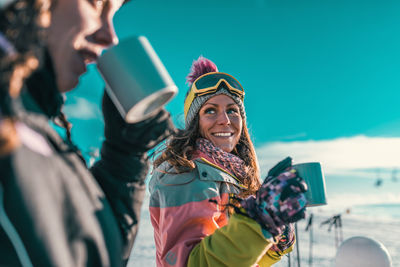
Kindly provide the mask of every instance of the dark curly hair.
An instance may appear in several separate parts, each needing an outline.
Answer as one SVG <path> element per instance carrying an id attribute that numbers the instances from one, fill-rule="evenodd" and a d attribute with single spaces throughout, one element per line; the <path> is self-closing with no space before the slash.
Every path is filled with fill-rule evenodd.
<path id="1" fill-rule="evenodd" d="M 11 106 L 11 99 L 18 97 L 20 91 L 25 80 L 33 71 L 39 67 L 44 49 L 43 40 L 44 42 L 44 30 L 41 24 L 41 17 L 45 12 L 49 10 L 51 0 L 18 0 L 9 4 L 4 8 L 0 10 L 0 30 L 1 34 L 13 47 L 13 54 L 0 48 L 0 119 L 2 116 L 0 128 L 0 155 L 6 153 L 16 146 L 18 142 L 15 132 L 13 114 Z"/>
<path id="2" fill-rule="evenodd" d="M 10 115 L 11 111 L 8 102 L 8 97 L 17 97 L 21 88 L 25 78 L 29 76 L 35 69 L 39 67 L 44 48 L 43 42 L 44 38 L 44 30 L 40 24 L 39 18 L 45 8 L 49 8 L 50 4 L 50 0 L 18 0 L 10 4 L 4 9 L 0 10 L 0 31 L 5 38 L 13 45 L 16 53 L 10 54 L 0 49 L 0 100 L 1 112 L 6 115 Z"/>

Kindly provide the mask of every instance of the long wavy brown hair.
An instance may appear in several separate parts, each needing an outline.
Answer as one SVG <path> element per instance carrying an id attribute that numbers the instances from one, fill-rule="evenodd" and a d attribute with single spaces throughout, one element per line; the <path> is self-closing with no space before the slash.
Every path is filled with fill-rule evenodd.
<path id="1" fill-rule="evenodd" d="M 155 169 L 161 165 L 165 161 L 175 168 L 176 173 L 180 173 L 192 171 L 195 167 L 195 165 L 190 156 L 192 151 L 194 151 L 196 144 L 196 140 L 201 137 L 199 127 L 199 115 L 197 114 L 188 128 L 183 130 L 180 130 L 173 136 L 167 142 L 162 153 L 154 162 L 154 167 Z M 250 138 L 250 135 L 246 124 L 244 121 L 241 135 L 238 143 L 231 153 L 242 159 L 245 163 L 247 172 L 245 177 L 238 177 L 242 179 L 242 184 L 248 188 L 242 192 L 241 196 L 245 196 L 253 194 L 257 191 L 260 185 L 260 178 L 258 162 L 253 144 Z"/>

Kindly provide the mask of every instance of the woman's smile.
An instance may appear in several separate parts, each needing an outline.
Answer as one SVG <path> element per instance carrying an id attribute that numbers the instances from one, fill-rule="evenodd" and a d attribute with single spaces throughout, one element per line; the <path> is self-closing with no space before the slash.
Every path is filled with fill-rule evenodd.
<path id="1" fill-rule="evenodd" d="M 202 136 L 212 142 L 216 146 L 227 152 L 231 152 L 239 141 L 242 129 L 242 120 L 238 105 L 234 101 L 231 97 L 223 94 L 220 94 L 209 99 L 201 108 L 199 112 L 199 122 L 200 132 Z"/>

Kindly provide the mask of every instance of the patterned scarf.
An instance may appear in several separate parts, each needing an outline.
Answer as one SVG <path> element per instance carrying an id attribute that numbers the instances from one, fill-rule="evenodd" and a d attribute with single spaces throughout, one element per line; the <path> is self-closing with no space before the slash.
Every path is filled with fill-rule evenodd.
<path id="1" fill-rule="evenodd" d="M 219 148 L 213 145 L 208 139 L 200 138 L 196 140 L 196 150 L 193 154 L 193 159 L 196 158 L 203 157 L 208 160 L 231 173 L 236 177 L 241 180 L 246 176 L 246 170 L 245 172 L 246 167 L 244 161 L 237 156 L 230 153 L 226 152 Z"/>

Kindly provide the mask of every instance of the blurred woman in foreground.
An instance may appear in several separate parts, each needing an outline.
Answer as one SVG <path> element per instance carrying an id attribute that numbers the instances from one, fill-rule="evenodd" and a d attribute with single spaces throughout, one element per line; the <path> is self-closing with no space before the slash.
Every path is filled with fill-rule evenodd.
<path id="1" fill-rule="evenodd" d="M 136 234 L 142 201 L 145 191 L 144 181 L 148 168 L 146 152 L 169 135 L 172 124 L 165 110 L 146 121 L 136 124 L 125 124 L 106 94 L 103 103 L 103 111 L 105 123 L 105 140 L 102 147 L 100 159 L 89 171 L 80 152 L 71 140 L 70 126 L 62 112 L 64 93 L 73 89 L 89 63 L 95 63 L 102 50 L 118 42 L 111 21 L 125 0 L 1 0 L 0 13 L 0 266 L 124 266 L 128 260 Z M 66 139 L 62 138 L 49 124 L 49 120 L 54 120 L 66 128 Z"/>

